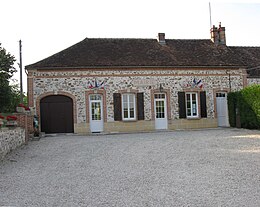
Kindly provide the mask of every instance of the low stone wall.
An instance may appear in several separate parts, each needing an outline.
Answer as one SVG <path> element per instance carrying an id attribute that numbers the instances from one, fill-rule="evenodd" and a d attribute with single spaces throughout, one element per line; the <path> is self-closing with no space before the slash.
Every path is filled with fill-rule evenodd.
<path id="1" fill-rule="evenodd" d="M 25 128 L 15 127 L 13 128 L 4 128 L 0 129 L 0 160 L 4 158 L 6 154 L 20 146 L 25 143 L 26 139 L 25 138 Z"/>

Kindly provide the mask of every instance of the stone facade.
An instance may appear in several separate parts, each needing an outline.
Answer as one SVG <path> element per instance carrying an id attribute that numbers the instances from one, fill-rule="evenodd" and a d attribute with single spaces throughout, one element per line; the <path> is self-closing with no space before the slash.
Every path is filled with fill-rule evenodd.
<path id="1" fill-rule="evenodd" d="M 86 38 L 78 43 L 47 58 L 25 67 L 29 74 L 28 79 L 28 88 L 29 106 L 34 107 L 38 116 L 42 119 L 42 128 L 48 133 L 61 132 L 66 133 L 111 132 L 148 131 L 162 129 L 179 129 L 228 126 L 227 92 L 236 91 L 254 83 L 259 84 L 259 79 L 248 79 L 259 76 L 258 70 L 260 61 L 260 47 L 230 47 L 226 45 L 225 27 L 220 26 L 211 28 L 211 39 L 198 40 L 192 39 L 165 39 L 165 33 L 158 33 L 158 39 L 110 38 Z"/>
<path id="2" fill-rule="evenodd" d="M 25 130 L 24 128 L 16 127 L 14 128 L 9 128 L 11 129 L 5 128 L 1 128 L 0 131 L 0 160 L 4 158 L 6 154 L 20 146 L 24 144 L 26 140 L 25 137 Z"/>
<path id="3" fill-rule="evenodd" d="M 247 81 L 248 86 L 249 85 L 256 84 L 260 84 L 260 78 L 248 78 Z"/>
<path id="4" fill-rule="evenodd" d="M 174 129 L 212 127 L 217 127 L 216 112 L 216 92 L 223 92 L 234 91 L 242 89 L 247 83 L 244 70 L 237 68 L 232 69 L 228 68 L 132 68 L 125 68 L 107 69 L 95 69 L 47 70 L 30 70 L 28 76 L 29 92 L 28 90 L 30 107 L 35 107 L 37 115 L 40 116 L 40 102 L 43 97 L 50 95 L 66 95 L 72 98 L 74 109 L 74 129 L 75 133 L 89 133 L 88 102 L 88 94 L 104 91 L 105 97 L 105 123 L 104 127 L 106 132 L 123 131 L 149 131 L 154 130 L 154 120 L 153 93 L 159 91 L 159 88 L 169 96 L 167 105 L 168 113 L 168 129 Z M 113 94 L 122 91 L 130 92 L 131 90 L 144 93 L 144 115 L 145 117 L 143 121 L 127 122 L 120 122 L 114 121 L 114 115 Z M 178 93 L 179 91 L 192 92 L 206 91 L 207 118 L 192 120 L 179 120 Z M 104 83 L 104 89 L 98 89 L 99 91 L 90 88 L 89 85 L 95 81 L 98 83 Z M 203 85 L 201 88 L 193 84 L 194 80 L 200 80 Z"/>

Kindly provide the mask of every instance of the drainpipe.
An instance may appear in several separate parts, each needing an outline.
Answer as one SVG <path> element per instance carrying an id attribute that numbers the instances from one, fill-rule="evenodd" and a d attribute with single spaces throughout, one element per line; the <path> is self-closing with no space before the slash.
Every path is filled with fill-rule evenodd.
<path id="1" fill-rule="evenodd" d="M 231 93 L 231 77 L 230 70 L 228 70 L 227 69 L 226 74 L 228 74 L 229 84 L 229 89 Z"/>

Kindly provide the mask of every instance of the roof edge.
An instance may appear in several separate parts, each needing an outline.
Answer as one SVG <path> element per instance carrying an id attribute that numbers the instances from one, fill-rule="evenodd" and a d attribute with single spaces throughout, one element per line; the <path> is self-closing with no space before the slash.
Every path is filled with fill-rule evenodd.
<path id="1" fill-rule="evenodd" d="M 71 67 L 42 67 L 28 68 L 26 65 L 25 69 L 28 70 L 46 70 L 63 69 L 67 70 L 74 69 L 117 69 L 122 68 L 126 69 L 141 68 L 233 68 L 239 68 L 246 69 L 246 66 L 244 65 L 231 66 L 227 65 L 219 66 L 220 65 L 213 66 L 215 65 L 207 66 L 177 66 L 171 65 L 173 66 L 89 66 Z"/>

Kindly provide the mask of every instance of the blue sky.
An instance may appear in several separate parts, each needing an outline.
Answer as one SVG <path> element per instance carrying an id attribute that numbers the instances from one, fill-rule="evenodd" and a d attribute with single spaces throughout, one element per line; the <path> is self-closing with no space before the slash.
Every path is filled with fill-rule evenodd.
<path id="1" fill-rule="evenodd" d="M 210 39 L 210 34 L 209 1 L 183 1 L 161 0 L 73 0 L 0 0 L 1 23 L 0 32 L 0 41 L 5 49 L 19 59 L 19 47 L 18 43 L 21 38 L 23 45 L 23 66 L 36 62 L 68 47 L 82 40 L 87 37 L 94 38 L 156 38 L 158 33 L 162 32 L 166 33 L 166 38 L 171 39 Z M 235 1 L 226 3 L 231 1 L 216 1 L 211 1 L 212 24 L 218 25 L 222 21 L 222 26 L 226 27 L 227 45 L 246 46 L 260 46 L 260 30 L 259 26 L 260 14 L 260 1 Z M 15 78 L 20 79 L 17 73 Z"/>

